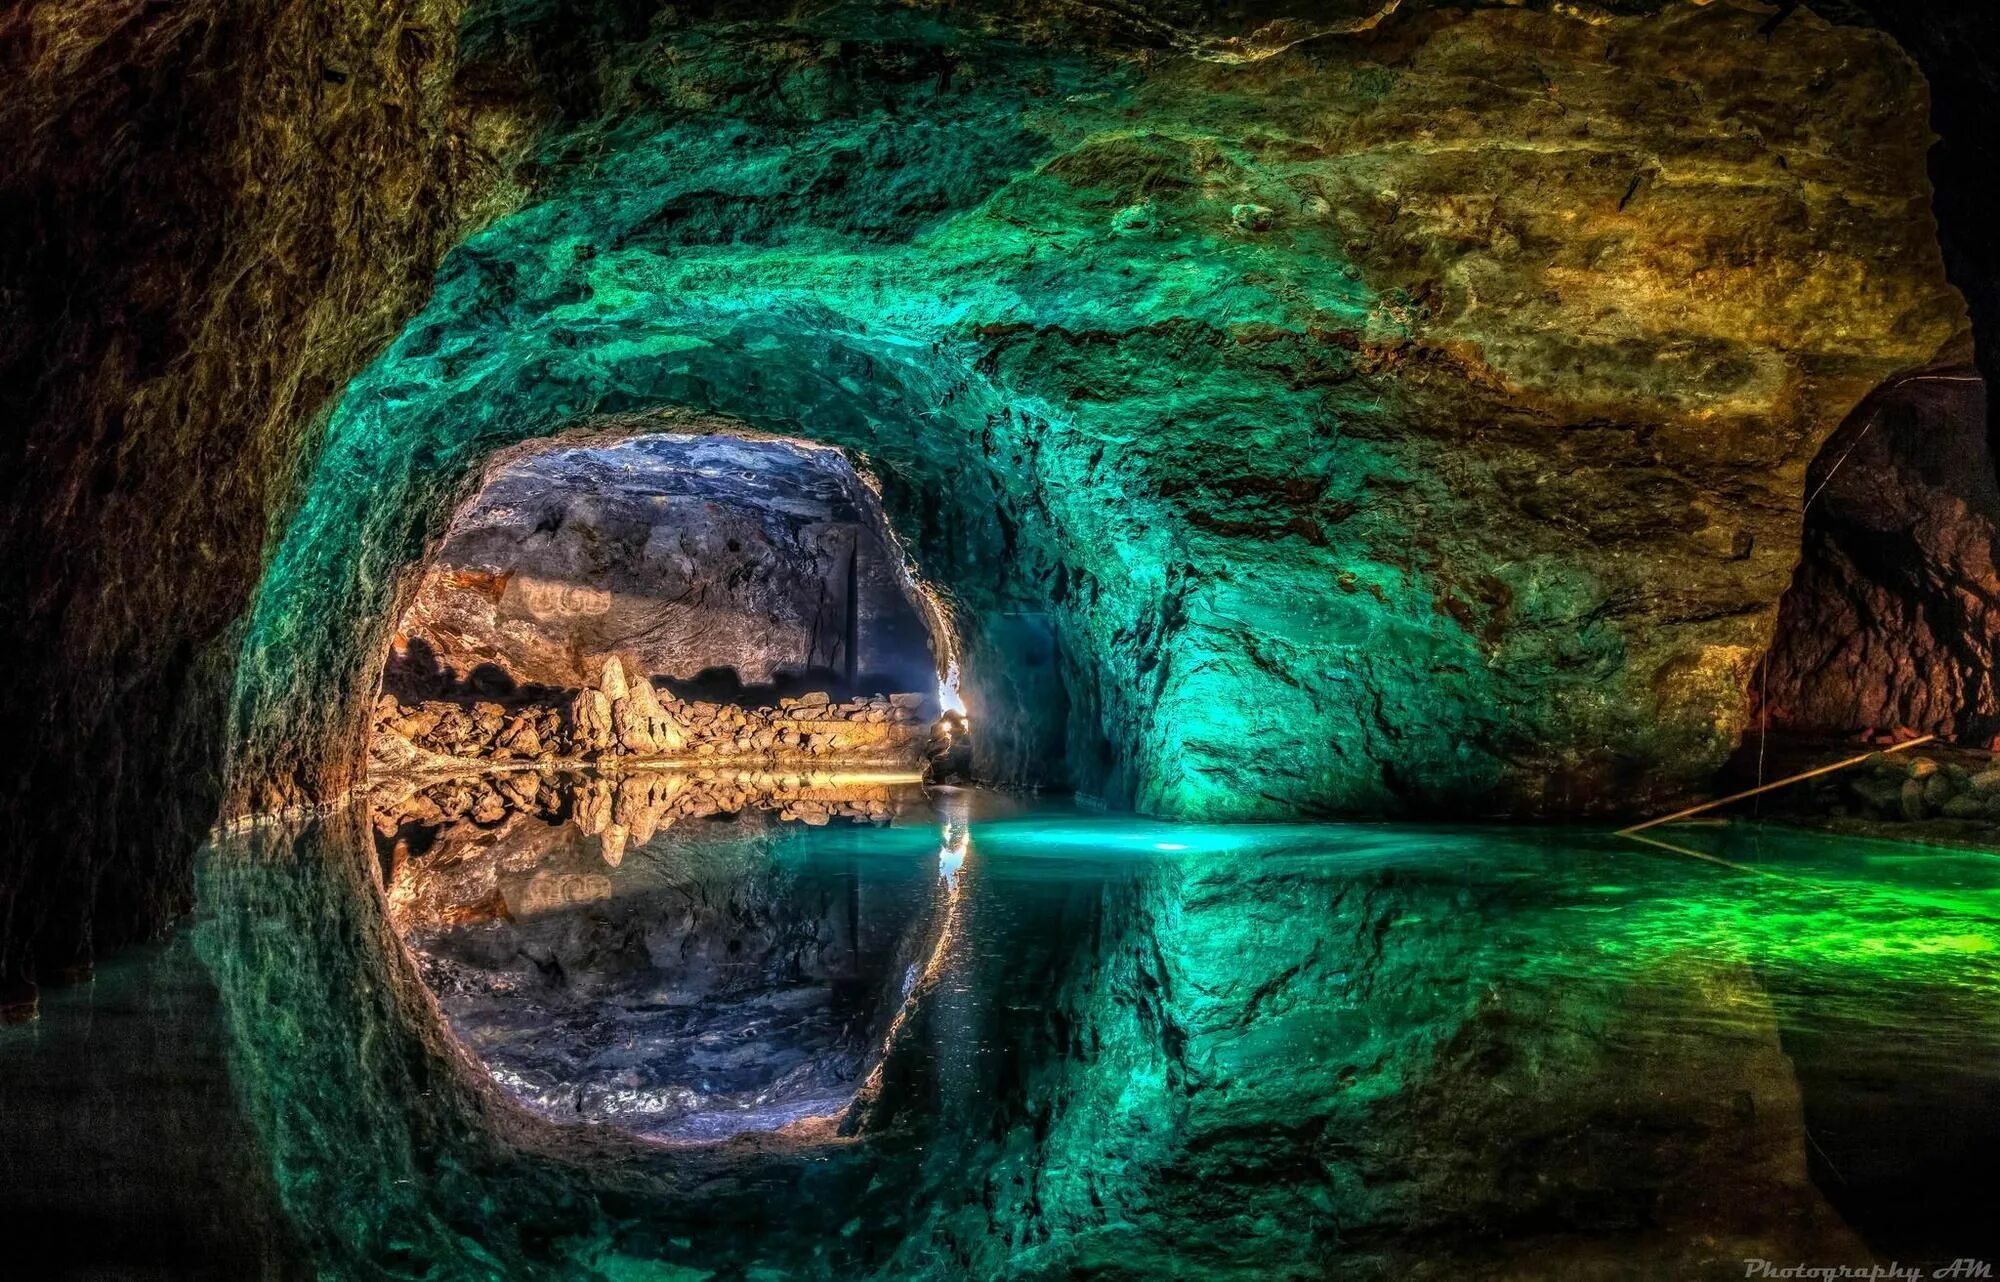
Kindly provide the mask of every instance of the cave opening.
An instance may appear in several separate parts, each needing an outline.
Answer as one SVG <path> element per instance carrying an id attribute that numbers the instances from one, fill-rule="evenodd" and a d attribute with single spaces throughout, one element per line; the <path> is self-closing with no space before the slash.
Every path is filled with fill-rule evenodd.
<path id="1" fill-rule="evenodd" d="M 567 436 L 502 451 L 487 467 L 416 576 L 387 645 L 369 740 L 372 767 L 404 771 L 494 764 L 845 765 L 964 768 L 966 721 L 952 620 L 938 593 L 918 580 L 872 486 L 836 448 L 751 434 L 725 420 L 698 432 Z"/>
<path id="2" fill-rule="evenodd" d="M 839 450 L 702 419 L 677 432 L 573 433 L 500 452 L 419 570 L 388 644 L 370 733 L 368 799 L 390 920 L 455 1035 L 509 1096 L 541 1114 L 677 1143 L 712 1142 L 756 1131 L 830 1130 L 851 1112 L 907 995 L 907 976 L 943 930 L 965 849 L 936 841 L 923 786 L 969 770 L 966 705 L 956 686 L 957 643 L 945 605 L 916 576 L 870 482 Z M 791 828 L 854 827 L 833 847 L 792 840 Z"/>

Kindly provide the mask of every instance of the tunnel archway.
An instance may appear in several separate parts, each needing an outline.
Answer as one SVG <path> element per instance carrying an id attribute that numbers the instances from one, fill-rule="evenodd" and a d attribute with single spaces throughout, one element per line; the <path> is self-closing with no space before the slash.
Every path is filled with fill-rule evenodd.
<path id="1" fill-rule="evenodd" d="M 346 391 L 259 593 L 237 674 L 232 812 L 338 796 L 358 762 L 364 700 L 403 567 L 419 560 L 485 456 L 584 422 L 676 405 L 856 452 L 882 477 L 889 520 L 966 623 L 966 681 L 1021 718 L 982 717 L 989 778 L 1058 784 L 1152 813 L 1213 819 L 1340 814 L 1575 814 L 1640 808 L 1704 784 L 1746 725 L 1749 679 L 1795 557 L 1797 480 L 1831 426 L 1880 380 L 1927 358 L 1960 321 L 1921 204 L 1849 197 L 1921 175 L 1921 126 L 1865 142 L 1837 110 L 1790 122 L 1837 178 L 1785 197 L 1868 211 L 1869 258 L 1842 257 L 1854 227 L 1836 218 L 1775 225 L 1754 202 L 1719 218 L 1674 200 L 1600 201 L 1601 177 L 1491 140 L 1515 122 L 1468 104 L 1449 149 L 1324 149 L 1320 123 L 1393 138 L 1407 109 L 1464 94 L 1439 26 L 1381 99 L 1295 78 L 1251 68 L 1217 96 L 1192 66 L 1157 81 L 1044 48 L 974 41 L 963 76 L 911 76 L 956 45 L 922 23 L 883 34 L 865 58 L 780 52 L 768 30 L 743 28 L 734 51 L 804 60 L 849 90 L 772 107 L 720 93 L 658 33 L 668 80 L 700 94 L 637 99 L 612 125 L 554 139 L 530 204 L 470 238 L 444 262 L 426 308 Z M 1694 153 L 1685 116 L 1596 73 L 1606 49 L 1592 43 L 1548 74 L 1634 122 L 1613 169 Z M 1807 91 L 1820 47 L 1756 44 L 1704 66 L 1705 110 L 1725 119 L 1742 83 Z M 1620 58 L 1686 40 L 1735 51 L 1747 18 L 1706 9 L 1664 22 Z M 1914 102 L 1914 72 L 1870 44 L 1866 79 L 1878 101 Z M 1473 242 L 1424 222 L 1472 191 L 1489 209 Z M 1661 259 L 1660 246 L 1734 267 L 1726 289 Z M 1547 41 L 1481 19 L 1503 61 Z M 1746 152 L 1744 174 L 1783 170 L 1775 140 Z M 1373 51 L 1329 53 L 1376 84 Z M 1852 322 L 1829 336 L 1822 302 L 1838 295 Z M 1492 286 L 1534 307 L 1482 308 Z M 1582 243 L 1622 247 L 1579 271 Z M 1563 211 L 1593 209 L 1584 240 Z M 1888 147 L 1908 173 L 1871 162 Z"/>
<path id="2" fill-rule="evenodd" d="M 1066 661 L 1034 594 L 1050 570 L 1046 552 L 1028 557 L 1001 550 L 1017 538 L 1001 483 L 978 462 L 915 447 L 906 416 L 896 412 L 895 384 L 867 356 L 852 356 L 855 376 L 820 377 L 833 360 L 823 358 L 803 383 L 775 389 L 697 369 L 667 380 L 672 405 L 700 404 L 708 408 L 593 414 L 526 433 L 494 429 L 488 421 L 454 422 L 410 440 L 385 439 L 359 414 L 356 435 L 341 451 L 338 418 L 328 456 L 390 455 L 380 473 L 391 493 L 369 495 L 348 475 L 324 467 L 265 584 L 238 686 L 238 796 L 265 808 L 306 797 L 331 795 L 352 781 L 361 740 L 351 709 L 375 687 L 392 620 L 400 618 L 417 589 L 419 572 L 445 535 L 450 517 L 496 467 L 552 438 L 609 440 L 713 421 L 717 401 L 732 408 L 793 401 L 822 411 L 811 418 L 730 414 L 744 436 L 770 436 L 849 450 L 876 484 L 887 525 L 937 594 L 930 607 L 946 612 L 961 631 L 947 664 L 969 690 L 984 691 L 986 673 L 1005 674 L 982 696 L 981 776 L 1006 783 L 1065 784 Z M 349 630 L 302 627 L 298 611 L 317 598 L 354 623 Z M 330 730 L 310 724 L 312 704 L 350 709 L 343 725 Z M 1025 664 L 1010 637 L 1025 623 L 1044 647 Z M 885 403 L 855 390 L 887 382 Z M 967 573 L 973 565 L 1002 565 L 1000 573 Z M 275 782 L 275 789 L 258 796 L 258 779 Z M 783 364 L 757 364 L 766 374 Z"/>

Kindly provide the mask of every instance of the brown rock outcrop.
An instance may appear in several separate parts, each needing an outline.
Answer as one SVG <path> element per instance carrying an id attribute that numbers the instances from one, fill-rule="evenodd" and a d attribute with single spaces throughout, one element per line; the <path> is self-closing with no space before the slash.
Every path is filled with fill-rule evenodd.
<path id="1" fill-rule="evenodd" d="M 560 702 L 518 701 L 510 708 L 495 703 L 430 700 L 407 706 L 386 693 L 377 703 L 370 754 L 377 774 L 430 773 L 478 762 L 580 762 L 618 759 L 695 761 L 802 760 L 911 767 L 922 761 L 929 740 L 932 699 L 914 692 L 834 702 L 823 692 L 781 700 L 777 706 L 752 707 L 660 698 L 650 681 L 630 677 L 615 658 L 605 668 L 597 688 L 581 689 Z"/>
<path id="2" fill-rule="evenodd" d="M 1994 673 L 2000 649 L 2000 492 L 1987 444 L 1987 390 L 1963 342 L 1945 360 L 1887 384 L 1861 404 L 1826 446 L 1807 478 L 1808 505 L 1801 562 L 1781 605 L 1776 637 L 1760 681 L 1771 728 L 1840 738 L 1903 729 L 1983 745 L 2000 732 L 2000 689 Z"/>
<path id="3" fill-rule="evenodd" d="M 617 745 L 611 702 L 600 690 L 584 689 L 575 694 L 568 707 L 568 742 L 570 751 L 577 756 L 608 752 Z"/>

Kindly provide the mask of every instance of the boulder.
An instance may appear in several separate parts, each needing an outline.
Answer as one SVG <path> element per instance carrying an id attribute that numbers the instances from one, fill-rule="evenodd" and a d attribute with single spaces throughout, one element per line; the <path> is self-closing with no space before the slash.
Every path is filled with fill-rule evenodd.
<path id="1" fill-rule="evenodd" d="M 642 679 L 632 682 L 629 691 L 616 705 L 615 714 L 619 736 L 623 742 L 629 732 L 633 741 L 651 742 L 651 748 L 632 747 L 632 751 L 644 751 L 667 755 L 683 751 L 687 744 L 687 733 L 677 718 L 662 706 L 650 681 Z"/>
<path id="2" fill-rule="evenodd" d="M 612 707 L 613 731 L 619 745 L 628 752 L 642 756 L 655 756 L 659 750 L 652 734 L 650 720 L 641 709 L 636 706 L 636 701 L 628 695 L 613 702 Z"/>
<path id="3" fill-rule="evenodd" d="M 518 757 L 533 759 L 542 755 L 543 747 L 535 719 L 527 714 L 516 716 L 506 725 L 496 742 L 496 747 Z"/>
<path id="4" fill-rule="evenodd" d="M 1960 795 L 1945 801 L 1940 808 L 1940 813 L 1947 818 L 1964 819 L 1980 819 L 1987 815 L 1988 803 L 1982 799 L 1971 795 Z"/>

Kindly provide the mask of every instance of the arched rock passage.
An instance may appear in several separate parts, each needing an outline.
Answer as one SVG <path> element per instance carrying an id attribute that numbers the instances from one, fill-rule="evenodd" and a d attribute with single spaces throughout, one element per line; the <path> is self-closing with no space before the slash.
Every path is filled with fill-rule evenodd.
<path id="1" fill-rule="evenodd" d="M 1023 718 L 983 721 L 1000 778 L 1056 780 L 1158 813 L 1220 817 L 1333 812 L 1577 812 L 1642 805 L 1708 776 L 1746 723 L 1749 677 L 1796 558 L 1802 474 L 1824 438 L 1871 387 L 1927 360 L 1964 322 L 1942 274 L 1924 195 L 1922 81 L 1886 38 L 1798 18 L 1782 42 L 1755 38 L 1756 15 L 1710 6 L 1596 27 L 1534 13 L 1417 14 L 1390 45 L 1342 44 L 1239 68 L 1180 62 L 1153 73 L 909 24 L 805 53 L 790 29 L 660 30 L 630 53 L 642 75 L 609 120 L 547 146 L 536 201 L 454 252 L 426 309 L 344 396 L 304 503 L 265 581 L 239 675 L 238 800 L 254 804 L 337 792 L 357 756 L 358 710 L 402 568 L 420 559 L 483 457 L 594 417 L 680 405 L 855 451 L 881 476 L 890 520 L 966 621 L 967 679 Z M 760 98 L 735 73 L 789 67 L 781 93 Z M 1040 710 L 1067 702 L 1060 739 Z"/>
<path id="2" fill-rule="evenodd" d="M 369 753 L 372 765 L 391 775 L 527 760 L 578 764 L 632 753 L 664 764 L 693 762 L 917 767 L 932 747 L 958 770 L 970 763 L 954 728 L 926 737 L 941 711 L 962 709 L 959 647 L 949 612 L 915 579 L 872 486 L 839 451 L 786 440 L 747 438 L 740 423 L 705 418 L 668 420 L 683 431 L 632 435 L 590 429 L 504 451 L 487 467 L 478 493 L 458 510 L 435 553 L 418 569 L 383 666 Z"/>
<path id="3" fill-rule="evenodd" d="M 982 470 L 1005 472 L 1013 539 L 992 515 L 958 522 L 1030 563 L 1001 620 L 1045 649 L 1058 632 L 1078 711 L 1076 745 L 1042 764 L 1155 805 L 1213 813 L 1583 805 L 1698 781 L 1743 720 L 1742 656 L 1761 651 L 1797 549 L 1797 497 L 1819 443 L 1871 387 L 1927 359 L 1958 323 L 1927 214 L 1923 85 L 1900 51 L 1800 6 L 1777 24 L 1733 6 L 1619 4 L 1617 15 L 1408 2 L 1363 39 L 1322 39 L 1240 66 L 1188 57 L 1229 52 L 1272 8 L 1189 18 L 1189 32 L 1124 20 L 1130 7 L 1012 2 L 989 27 L 953 27 L 958 8 L 86 0 L 21 9 L 1 55 L 0 388 L 17 424 L 0 589 L 14 680 L 5 709 L 36 758 L 0 802 L 9 848 L 25 853 L 0 871 L 0 971 L 56 974 L 184 908 L 230 744 L 246 735 L 229 809 L 334 795 L 355 745 L 372 626 L 346 613 L 394 594 L 360 576 L 393 574 L 436 530 L 469 461 L 500 442 L 671 399 L 705 361 L 724 399 L 759 403 L 773 421 L 827 416 L 760 393 L 927 368 L 913 413 L 941 455 L 963 447 L 976 513 Z M 1984 54 L 1948 0 L 1868 5 L 1935 62 L 1964 282 L 1980 288 Z M 441 254 L 465 243 L 398 349 L 353 387 L 327 443 L 321 410 L 424 302 Z M 300 485 L 316 487 L 241 660 L 244 623 Z"/>

